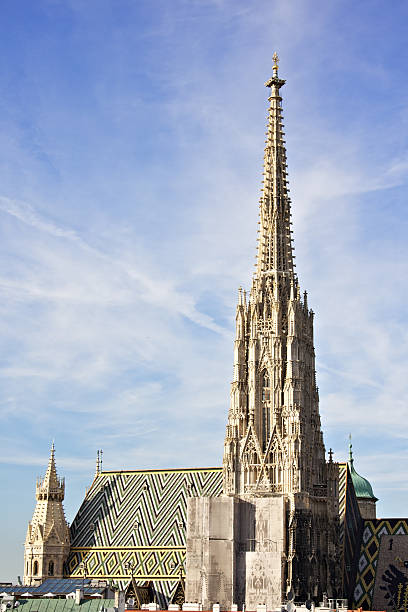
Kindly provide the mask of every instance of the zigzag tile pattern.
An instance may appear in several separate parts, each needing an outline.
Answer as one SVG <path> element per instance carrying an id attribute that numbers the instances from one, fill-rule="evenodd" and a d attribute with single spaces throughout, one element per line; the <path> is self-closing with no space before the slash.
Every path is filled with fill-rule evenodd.
<path id="1" fill-rule="evenodd" d="M 345 507 L 343 531 L 343 535 L 344 539 L 342 544 L 343 554 L 343 566 L 342 570 L 343 582 L 343 591 L 348 599 L 351 600 L 355 583 L 357 568 L 356 558 L 360 543 L 363 524 L 350 472 L 347 463 L 345 465 L 346 478 L 345 495 Z"/>
<path id="2" fill-rule="evenodd" d="M 408 535 L 408 519 L 378 519 L 364 521 L 355 587 L 353 599 L 353 608 L 362 607 L 365 609 L 371 609 L 379 550 L 380 546 L 380 539 L 382 535 Z"/>
<path id="3" fill-rule="evenodd" d="M 339 564 L 341 568 L 341 572 L 342 588 L 344 585 L 344 549 L 345 533 L 346 511 L 346 498 L 347 476 L 347 463 L 339 463 L 339 489 L 338 493 L 339 497 L 339 503 L 338 507 L 339 517 Z"/>
<path id="4" fill-rule="evenodd" d="M 138 581 L 153 580 L 157 598 L 161 605 L 166 603 L 177 585 L 180 570 L 184 571 L 186 537 L 185 530 L 186 524 L 187 498 L 195 496 L 219 496 L 222 491 L 222 468 L 202 468 L 200 469 L 128 471 L 118 472 L 102 472 L 94 480 L 71 526 L 71 551 L 64 570 L 67 576 L 78 576 L 83 574 L 81 563 L 85 561 L 87 577 L 128 582 L 130 575 L 123 565 L 130 561 L 134 567 L 134 576 Z"/>
<path id="5" fill-rule="evenodd" d="M 345 521 L 346 503 L 347 471 L 347 463 L 339 463 L 339 527 L 340 531 L 339 536 L 341 548 L 343 548 L 344 538 Z"/>
<path id="6" fill-rule="evenodd" d="M 125 564 L 130 562 L 133 566 L 133 574 L 136 580 L 143 581 L 157 579 L 173 580 L 178 579 L 179 573 L 185 561 L 185 547 L 153 547 L 147 548 L 105 547 L 77 548 L 72 548 L 68 562 L 68 573 L 73 577 L 81 577 L 83 572 L 81 563 L 86 562 L 86 572 L 88 577 L 103 579 L 118 579 L 129 580 L 130 576 Z"/>

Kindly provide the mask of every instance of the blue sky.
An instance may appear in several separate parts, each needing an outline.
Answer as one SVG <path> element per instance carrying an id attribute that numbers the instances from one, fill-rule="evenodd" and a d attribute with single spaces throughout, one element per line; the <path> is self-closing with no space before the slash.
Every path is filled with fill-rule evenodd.
<path id="1" fill-rule="evenodd" d="M 283 92 L 298 275 L 314 310 L 318 384 L 326 449 L 333 447 L 337 461 L 346 459 L 348 435 L 352 431 L 357 471 L 369 478 L 379 499 L 379 516 L 406 516 L 408 449 L 407 203 L 408 189 L 408 101 L 406 29 L 408 6 L 404 1 L 350 1 L 132 0 L 22 0 L 2 3 L 0 25 L 0 470 L 2 501 L 0 508 L 0 580 L 15 580 L 22 571 L 24 535 L 35 505 L 35 478 L 45 472 L 51 441 L 55 438 L 57 466 L 67 482 L 65 509 L 71 522 L 93 475 L 97 448 L 103 448 L 105 469 L 220 465 L 229 396 L 237 287 L 250 285 L 255 254 L 258 198 L 261 180 L 267 92 L 263 84 L 270 75 L 274 50 L 281 55 L 280 74 L 288 80 Z"/>

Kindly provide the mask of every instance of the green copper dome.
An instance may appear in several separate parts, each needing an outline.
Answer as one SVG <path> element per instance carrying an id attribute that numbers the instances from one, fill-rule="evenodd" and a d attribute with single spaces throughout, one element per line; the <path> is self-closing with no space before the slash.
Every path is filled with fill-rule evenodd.
<path id="1" fill-rule="evenodd" d="M 372 487 L 369 481 L 357 473 L 354 467 L 354 460 L 352 454 L 352 445 L 350 441 L 349 448 L 349 458 L 348 463 L 355 492 L 357 499 L 368 499 L 376 501 L 379 499 L 375 497 L 373 492 Z"/>

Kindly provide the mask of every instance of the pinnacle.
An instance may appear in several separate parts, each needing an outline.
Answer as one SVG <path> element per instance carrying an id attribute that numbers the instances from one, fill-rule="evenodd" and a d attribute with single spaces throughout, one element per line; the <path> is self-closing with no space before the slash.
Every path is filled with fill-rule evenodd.
<path id="1" fill-rule="evenodd" d="M 290 202 L 288 191 L 286 155 L 279 90 L 286 81 L 278 78 L 278 68 L 279 58 L 274 52 L 273 76 L 266 84 L 271 90 L 271 104 L 268 110 L 267 128 L 264 155 L 264 167 L 260 203 L 260 234 L 258 242 L 257 267 L 258 274 L 275 272 L 276 276 L 291 276 L 294 272 L 293 251 L 290 233 Z"/>
<path id="2" fill-rule="evenodd" d="M 49 490 L 54 489 L 60 488 L 60 483 L 57 475 L 55 461 L 55 446 L 53 440 L 51 448 L 49 461 L 46 473 L 44 478 L 41 484 L 41 488 Z"/>

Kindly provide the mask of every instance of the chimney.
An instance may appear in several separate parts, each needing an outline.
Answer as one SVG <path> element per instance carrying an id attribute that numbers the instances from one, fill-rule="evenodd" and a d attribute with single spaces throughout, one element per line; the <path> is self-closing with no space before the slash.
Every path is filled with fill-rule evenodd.
<path id="1" fill-rule="evenodd" d="M 75 591 L 75 604 L 79 605 L 80 604 L 83 597 L 83 593 L 82 589 L 78 588 Z"/>
<path id="2" fill-rule="evenodd" d="M 115 593 L 115 601 L 114 605 L 117 611 L 118 612 L 124 612 L 125 610 L 125 591 L 120 590 L 116 590 Z"/>

